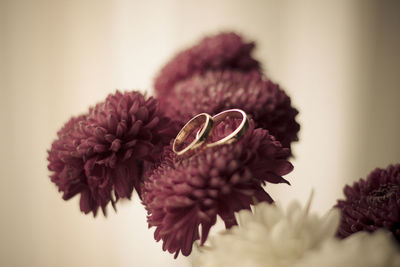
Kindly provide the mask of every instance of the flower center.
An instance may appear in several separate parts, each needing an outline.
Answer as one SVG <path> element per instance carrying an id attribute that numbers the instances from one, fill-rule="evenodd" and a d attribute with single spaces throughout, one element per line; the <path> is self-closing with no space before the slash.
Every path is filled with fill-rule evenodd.
<path id="1" fill-rule="evenodd" d="M 391 183 L 387 183 L 389 184 L 384 184 L 379 187 L 379 188 L 374 190 L 369 193 L 367 197 L 367 201 L 371 204 L 374 204 L 385 203 L 392 198 L 399 194 L 399 186 Z"/>

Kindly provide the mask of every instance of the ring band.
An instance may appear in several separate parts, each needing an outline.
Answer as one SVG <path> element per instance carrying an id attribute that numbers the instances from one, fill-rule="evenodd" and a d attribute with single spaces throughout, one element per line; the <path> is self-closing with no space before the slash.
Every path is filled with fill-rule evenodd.
<path id="1" fill-rule="evenodd" d="M 241 138 L 247 131 L 249 127 L 249 120 L 246 114 L 243 110 L 239 109 L 231 109 L 219 113 L 213 116 L 212 118 L 216 127 L 218 124 L 228 117 L 235 118 L 243 119 L 242 120 L 239 126 L 231 133 L 225 137 L 215 142 L 206 144 L 206 147 L 212 147 L 224 144 L 229 144 Z"/>
<path id="2" fill-rule="evenodd" d="M 186 123 L 177 135 L 174 141 L 172 146 L 173 152 L 177 154 L 177 155 L 181 155 L 185 153 L 190 150 L 195 149 L 204 143 L 210 133 L 213 126 L 213 118 L 209 114 L 205 113 L 201 113 L 194 117 L 188 122 Z M 188 145 L 182 149 L 179 150 L 179 146 L 183 145 L 188 136 L 195 131 L 195 130 L 201 127 L 201 130 L 195 135 L 195 139 Z"/>

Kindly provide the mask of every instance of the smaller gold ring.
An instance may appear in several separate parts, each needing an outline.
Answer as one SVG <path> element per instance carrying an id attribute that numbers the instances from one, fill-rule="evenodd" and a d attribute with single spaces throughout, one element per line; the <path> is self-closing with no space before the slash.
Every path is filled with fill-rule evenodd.
<path id="1" fill-rule="evenodd" d="M 213 126 L 213 118 L 209 114 L 205 113 L 201 113 L 194 117 L 188 122 L 186 123 L 177 135 L 174 141 L 172 146 L 173 152 L 177 154 L 177 155 L 181 155 L 185 153 L 190 150 L 195 149 L 202 145 L 207 138 L 210 133 Z M 180 150 L 178 148 L 182 145 L 189 135 L 199 128 L 200 126 L 202 130 L 195 135 L 195 139 L 188 145 L 184 148 Z"/>
<path id="2" fill-rule="evenodd" d="M 243 110 L 239 109 L 229 109 L 231 110 L 226 110 L 213 116 L 212 118 L 216 126 L 226 118 L 229 117 L 242 119 L 242 120 L 239 126 L 231 133 L 225 137 L 215 142 L 206 144 L 206 147 L 212 147 L 225 144 L 230 144 L 236 141 L 245 135 L 249 127 L 249 120 L 246 113 Z"/>

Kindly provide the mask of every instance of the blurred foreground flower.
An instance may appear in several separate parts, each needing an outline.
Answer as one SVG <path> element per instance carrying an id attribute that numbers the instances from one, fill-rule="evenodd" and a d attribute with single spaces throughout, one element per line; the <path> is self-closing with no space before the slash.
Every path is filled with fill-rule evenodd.
<path id="1" fill-rule="evenodd" d="M 231 69 L 246 71 L 254 69 L 259 69 L 259 62 L 253 59 L 250 55 L 254 47 L 254 43 L 245 43 L 240 36 L 231 32 L 229 33 L 222 33 L 217 35 L 204 38 L 196 45 L 179 53 L 163 67 L 155 81 L 155 90 L 158 97 L 167 97 L 174 84 L 179 81 L 187 78 L 196 73 L 200 73 L 206 70 Z"/>
<path id="2" fill-rule="evenodd" d="M 191 157 L 180 161 L 176 159 L 174 154 L 167 151 L 165 160 L 145 181 L 143 189 L 143 202 L 148 212 L 148 219 L 149 227 L 156 226 L 155 237 L 156 241 L 163 240 L 163 249 L 175 253 L 176 258 L 181 250 L 184 256 L 190 255 L 193 242 L 201 237 L 201 244 L 206 241 L 210 229 L 215 223 L 218 214 L 228 228 L 236 224 L 234 212 L 244 209 L 249 209 L 252 203 L 265 201 L 271 204 L 272 200 L 262 187 L 265 182 L 276 183 L 288 183 L 282 176 L 292 171 L 293 166 L 286 159 L 289 152 L 264 129 L 254 129 L 254 123 L 243 138 L 234 143 L 206 149 Z M 219 139 L 232 129 L 230 124 L 221 123 L 213 133 L 213 138 Z M 198 233 L 201 224 L 201 235 Z"/>
<path id="3" fill-rule="evenodd" d="M 233 267 L 237 266 L 266 267 L 292 267 L 308 253 L 319 248 L 327 240 L 333 238 L 339 222 L 339 211 L 333 210 L 324 217 L 320 217 L 314 214 L 309 214 L 309 205 L 303 209 L 298 202 L 292 202 L 286 210 L 282 210 L 280 206 L 272 205 L 265 203 L 259 203 L 254 208 L 254 212 L 243 210 L 238 213 L 239 226 L 236 226 L 216 236 L 210 238 L 210 246 L 206 245 L 198 248 L 197 254 L 194 258 L 194 263 L 196 267 L 224 267 L 228 266 Z"/>
<path id="4" fill-rule="evenodd" d="M 80 209 L 86 213 L 92 212 L 95 216 L 100 206 L 104 214 L 106 205 L 110 202 L 114 205 L 119 198 L 130 198 L 134 187 L 140 193 L 143 172 L 147 163 L 152 163 L 158 159 L 164 146 L 168 144 L 177 132 L 177 128 L 159 111 L 157 101 L 153 98 L 146 99 L 140 92 L 131 92 L 121 93 L 117 92 L 108 96 L 104 102 L 98 104 L 86 114 L 70 120 L 58 133 L 58 139 L 54 141 L 51 148 L 48 152 L 49 163 L 48 168 L 52 172 L 51 179 L 63 193 L 63 198 L 66 200 L 80 193 Z"/>
<path id="5" fill-rule="evenodd" d="M 177 83 L 171 91 L 170 95 L 166 100 L 165 110 L 167 115 L 177 119 L 182 125 L 195 115 L 204 112 L 211 114 L 215 114 L 231 108 L 238 108 L 244 110 L 255 122 L 255 127 L 267 129 L 284 147 L 290 148 L 291 143 L 298 140 L 297 134 L 300 128 L 295 119 L 298 112 L 291 104 L 291 100 L 287 94 L 276 84 L 265 78 L 258 71 L 244 72 L 229 70 L 223 71 L 208 71 L 203 74 L 197 74 L 187 79 Z"/>
<path id="6" fill-rule="evenodd" d="M 400 250 L 390 233 L 383 230 L 379 230 L 371 234 L 367 232 L 359 232 L 343 240 L 335 239 L 329 239 L 323 244 L 321 249 L 314 251 L 310 251 L 303 259 L 292 267 L 341 267 L 345 266 L 358 267 L 396 267 L 400 266 Z"/>
<path id="7" fill-rule="evenodd" d="M 372 232 L 380 228 L 384 228 L 392 232 L 395 238 L 400 242 L 400 164 L 388 166 L 387 169 L 376 169 L 368 175 L 367 180 L 361 179 L 350 186 L 344 187 L 345 200 L 339 200 L 337 205 L 342 211 L 342 218 L 338 234 L 341 237 L 346 237 L 358 231 L 365 231 Z"/>

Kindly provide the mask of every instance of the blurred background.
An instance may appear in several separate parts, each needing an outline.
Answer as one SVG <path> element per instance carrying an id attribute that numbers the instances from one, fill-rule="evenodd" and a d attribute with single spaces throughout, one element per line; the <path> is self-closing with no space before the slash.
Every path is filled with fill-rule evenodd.
<path id="1" fill-rule="evenodd" d="M 343 186 L 367 175 L 373 168 L 400 162 L 400 1 L 349 1 L 345 0 L 331 1 L 258 1 L 254 0 L 194 1 L 140 1 L 126 0 L 106 1 L 0 0 L 0 150 L 0 217 L 0 266 L 76 266 L 190 266 L 189 260 L 183 257 L 173 260 L 173 255 L 161 251 L 161 244 L 154 241 L 153 230 L 147 229 L 145 212 L 136 195 L 130 202 L 119 203 L 118 213 L 110 212 L 107 218 L 86 216 L 79 211 L 78 197 L 65 203 L 48 177 L 46 153 L 55 137 L 57 130 L 73 115 L 79 114 L 117 89 L 139 89 L 151 93 L 153 79 L 160 67 L 178 51 L 192 45 L 205 35 L 227 30 L 239 32 L 248 40 L 256 40 L 257 46 L 254 56 L 261 61 L 268 76 L 283 87 L 292 98 L 293 105 L 300 110 L 297 120 L 301 123 L 300 141 L 294 145 L 294 171 L 287 178 L 293 186 L 282 185 L 267 187 L 273 198 L 286 205 L 293 198 L 305 203 L 313 187 L 315 192 L 312 210 L 323 214 L 341 197 Z"/>

